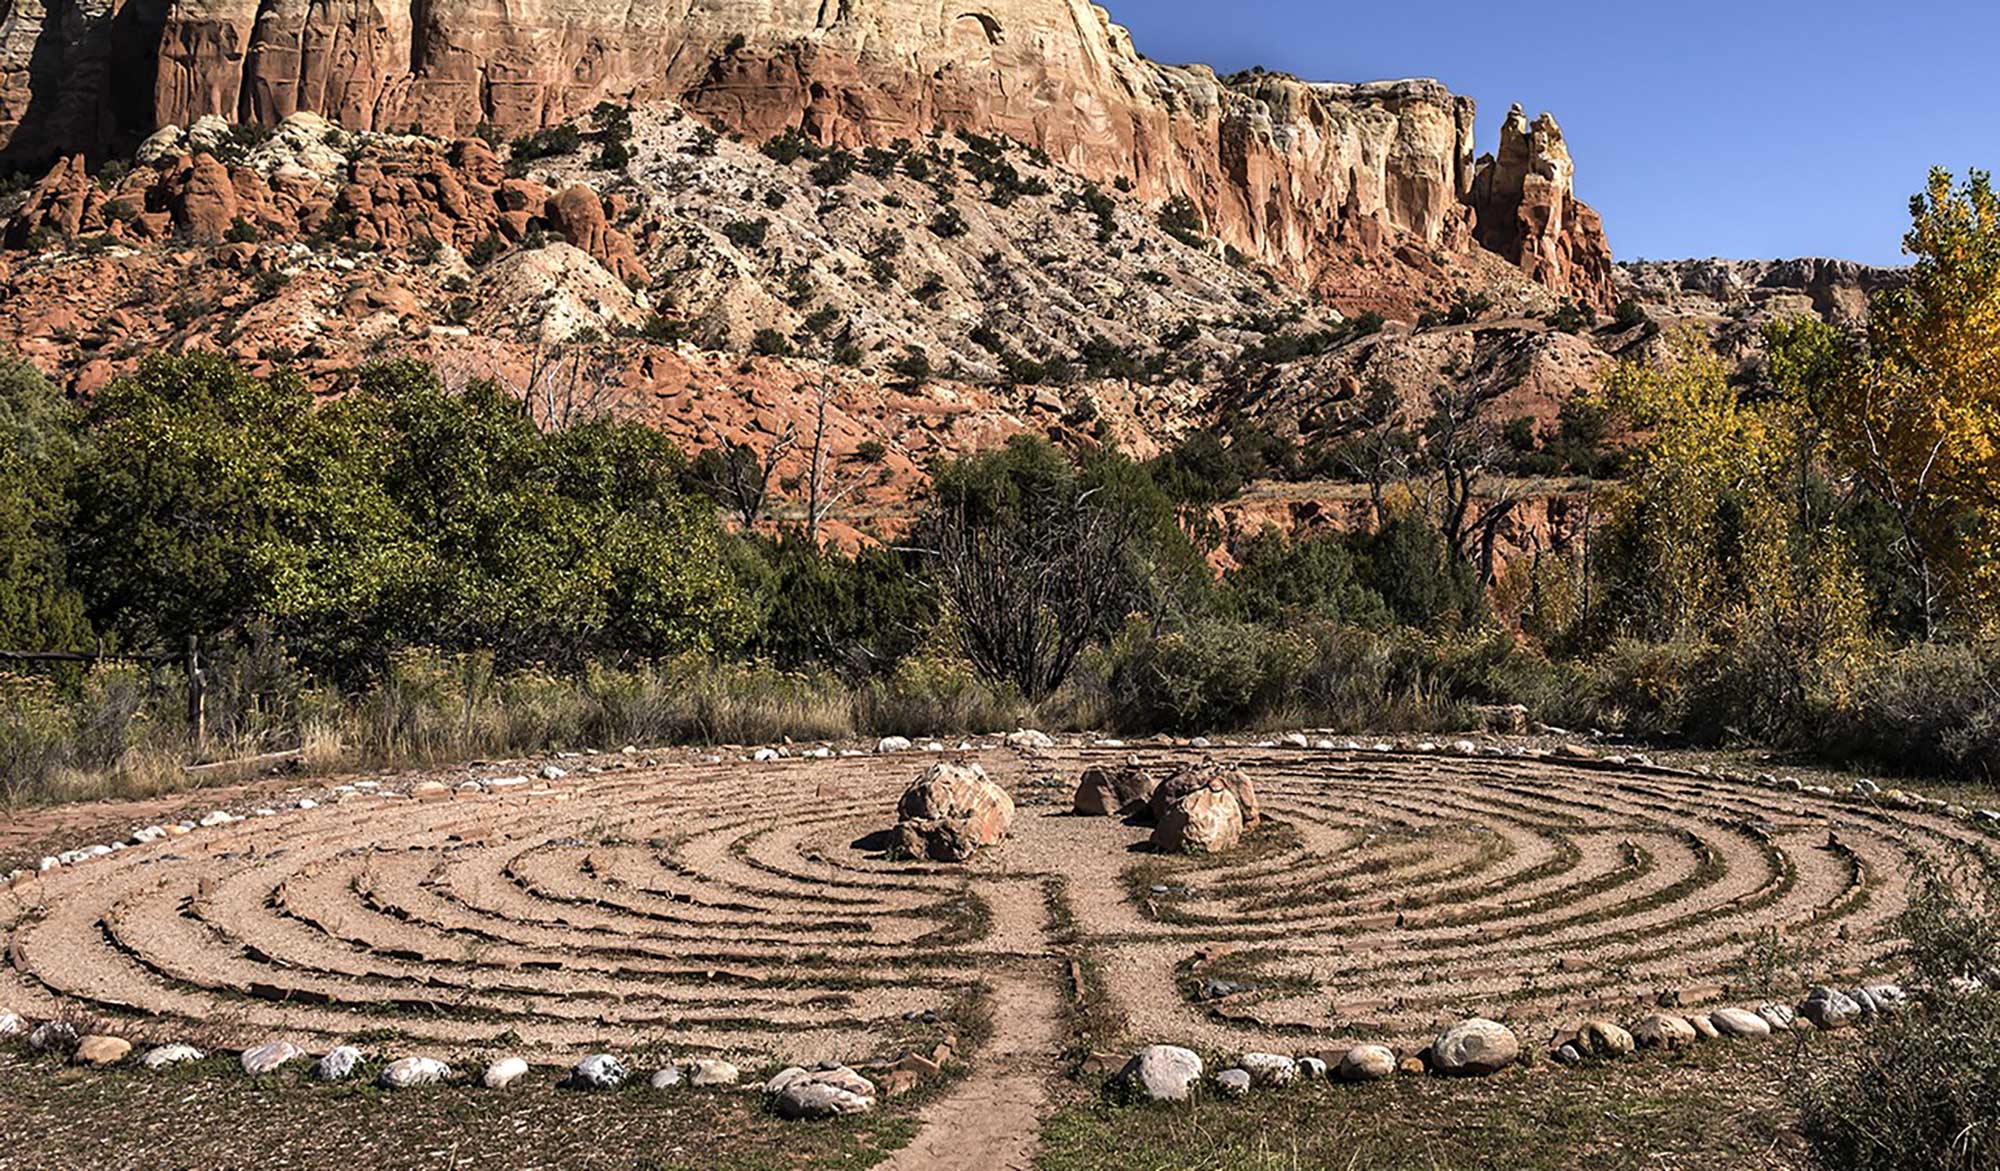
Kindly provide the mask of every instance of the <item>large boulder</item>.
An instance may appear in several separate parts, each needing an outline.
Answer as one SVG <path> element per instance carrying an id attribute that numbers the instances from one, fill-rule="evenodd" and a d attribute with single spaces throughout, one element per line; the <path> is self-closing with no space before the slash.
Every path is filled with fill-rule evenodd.
<path id="1" fill-rule="evenodd" d="M 1334 1070 L 1333 1076 L 1345 1082 L 1361 1082 L 1383 1080 L 1394 1076 L 1398 1067 L 1397 1055 L 1388 1047 L 1377 1044 L 1360 1044 L 1352 1047 L 1343 1054 Z"/>
<path id="2" fill-rule="evenodd" d="M 1144 770 L 1131 766 L 1112 768 L 1093 766 L 1083 773 L 1074 797 L 1073 810 L 1076 814 L 1088 816 L 1115 816 L 1137 807 L 1148 806 L 1158 782 Z"/>
<path id="3" fill-rule="evenodd" d="M 1673 1015 L 1656 1013 L 1643 1018 L 1634 1024 L 1630 1031 L 1636 1045 L 1643 1049 L 1681 1050 L 1693 1046 L 1698 1038 L 1695 1028 L 1686 1019 Z"/>
<path id="4" fill-rule="evenodd" d="M 1471 1018 L 1451 1026 L 1434 1040 L 1429 1050 L 1429 1066 L 1433 1072 L 1455 1076 L 1480 1076 L 1495 1073 L 1511 1064 L 1519 1057 L 1520 1049 L 1518 1039 L 1505 1025 L 1482 1018 Z"/>
<path id="5" fill-rule="evenodd" d="M 1014 815 L 1014 805 L 1007 792 L 989 780 L 980 766 L 940 762 L 929 767 L 904 793 L 898 804 L 896 851 L 900 856 L 948 862 L 963 862 L 978 849 L 996 844 L 1005 836 Z"/>
<path id="6" fill-rule="evenodd" d="M 1580 1052 L 1602 1058 L 1614 1058 L 1626 1056 L 1632 1053 L 1636 1047 L 1633 1035 L 1622 1027 L 1609 1021 L 1600 1019 L 1588 1021 L 1578 1029 L 1574 1041 L 1575 1046 Z"/>
<path id="7" fill-rule="evenodd" d="M 1240 841 L 1245 825 L 1241 807 L 1234 795 L 1218 779 L 1211 779 L 1206 786 L 1186 793 L 1165 808 L 1158 818 L 1150 840 L 1155 851 L 1167 853 L 1216 853 L 1233 847 Z"/>
<path id="8" fill-rule="evenodd" d="M 1260 820 L 1261 811 L 1252 782 L 1239 768 L 1226 768 L 1209 763 L 1182 765 L 1153 788 L 1148 799 L 1152 818 L 1156 823 L 1163 819 L 1172 807 L 1190 794 L 1218 784 L 1229 792 L 1237 804 L 1244 827 L 1254 826 Z"/>
<path id="9" fill-rule="evenodd" d="M 1708 1016 L 1720 1036 L 1733 1039 L 1759 1040 L 1768 1038 L 1771 1034 L 1771 1026 L 1762 1018 L 1755 1013 L 1747 1010 L 1732 1007 L 1714 1010 Z"/>
<path id="10" fill-rule="evenodd" d="M 1154 1045 L 1141 1050 L 1128 1061 L 1116 1080 L 1130 1094 L 1153 1101 L 1187 1101 L 1199 1084 L 1204 1072 L 1202 1058 L 1192 1051 L 1178 1046 Z"/>

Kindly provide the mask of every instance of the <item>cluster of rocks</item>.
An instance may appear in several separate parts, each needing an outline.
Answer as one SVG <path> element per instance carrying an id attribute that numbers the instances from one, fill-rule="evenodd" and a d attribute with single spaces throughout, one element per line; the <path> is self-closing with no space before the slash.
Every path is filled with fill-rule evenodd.
<path id="1" fill-rule="evenodd" d="M 963 863 L 979 849 L 997 844 L 1006 835 L 1015 814 L 1014 803 L 1006 791 L 989 779 L 980 765 L 940 762 L 927 768 L 906 790 L 899 801 L 892 854 L 904 858 Z"/>
<path id="2" fill-rule="evenodd" d="M 1209 762 L 1182 764 L 1162 779 L 1147 772 L 1134 760 L 1121 767 L 1091 767 L 1080 778 L 1072 804 L 1073 813 L 1084 816 L 1132 816 L 1152 824 L 1151 846 L 1158 851 L 1170 853 L 1215 853 L 1237 845 L 1246 829 L 1255 826 L 1262 817 L 1252 781 L 1239 769 Z"/>
<path id="3" fill-rule="evenodd" d="M 925 1077 L 937 1075 L 956 1055 L 956 1037 L 948 1035 L 926 1054 L 910 1050 L 882 1070 L 882 1085 L 839 1062 L 822 1062 L 812 1068 L 789 1066 L 771 1078 L 762 1089 L 772 1109 L 785 1119 L 816 1119 L 873 1112 L 879 1099 L 909 1092 Z M 66 1054 L 76 1065 L 99 1068 L 124 1064 L 135 1050 L 131 1040 L 106 1033 L 84 1031 L 67 1019 L 47 1020 L 30 1027 L 18 1014 L 0 1009 L 0 1041 L 21 1037 L 35 1051 Z M 725 1088 L 740 1086 L 742 1073 L 734 1063 L 718 1058 L 698 1058 L 659 1066 L 647 1076 L 647 1085 L 658 1092 L 678 1087 Z M 372 1083 L 383 1089 L 405 1089 L 470 1081 L 450 1064 L 432 1056 L 410 1055 L 385 1060 L 376 1072 Z M 615 1054 L 593 1053 L 575 1062 L 558 1085 L 577 1091 L 622 1090 L 634 1078 L 633 1066 Z M 282 1038 L 252 1046 L 238 1053 L 238 1065 L 246 1076 L 262 1077 L 309 1059 L 310 1053 Z M 312 1079 L 337 1084 L 357 1079 L 371 1063 L 371 1055 L 355 1045 L 340 1045 L 320 1055 L 309 1067 Z M 207 1059 L 209 1055 L 193 1045 L 175 1042 L 145 1050 L 137 1064 L 155 1072 Z M 487 1062 L 477 1080 L 488 1089 L 506 1089 L 530 1074 L 530 1065 L 521 1057 L 507 1056 Z"/>
<path id="4" fill-rule="evenodd" d="M 1241 1097 L 1256 1088 L 1275 1088 L 1311 1080 L 1351 1083 L 1379 1081 L 1401 1074 L 1433 1074 L 1443 1076 L 1483 1076 L 1498 1072 L 1517 1061 L 1522 1051 L 1517 1036 L 1503 1024 L 1475 1017 L 1446 1028 L 1422 1051 L 1401 1055 L 1387 1045 L 1363 1043 L 1332 1054 L 1294 1055 L 1256 1051 L 1242 1053 L 1208 1080 L 1220 1094 Z M 1152 1101 L 1187 1102 L 1204 1085 L 1206 1065 L 1199 1053 L 1178 1046 L 1154 1045 L 1138 1051 L 1112 1080 L 1112 1086 L 1127 1096 Z"/>
<path id="5" fill-rule="evenodd" d="M 33 189 L 5 230 L 8 246 L 22 248 L 49 231 L 68 238 L 95 232 L 130 241 L 159 240 L 180 232 L 204 242 L 252 232 L 259 239 L 293 239 L 331 232 L 376 247 L 412 246 L 425 241 L 467 252 L 485 238 L 519 244 L 539 231 L 558 236 L 595 258 L 619 279 L 642 285 L 648 278 L 633 239 L 616 225 L 628 215 L 627 197 L 574 183 L 554 192 L 532 179 L 511 177 L 492 147 L 471 137 L 445 145 L 419 136 L 350 135 L 315 114 L 300 112 L 283 120 L 239 161 L 230 162 L 231 128 L 218 117 L 204 117 L 187 129 L 164 125 L 141 145 L 132 168 L 109 189 L 89 173 L 81 154 L 58 163 Z"/>
<path id="6" fill-rule="evenodd" d="M 132 1041 L 109 1033 L 84 1032 L 68 1019 L 52 1019 L 29 1027 L 17 1013 L 0 1010 L 0 1040 L 23 1035 L 35 1051 L 65 1054 L 77 1065 L 105 1067 L 121 1064 L 135 1051 Z M 402 1089 L 460 1081 L 460 1075 L 446 1061 L 423 1054 L 388 1058 L 375 1074 L 374 1083 L 384 1089 Z M 742 1074 L 735 1064 L 719 1058 L 699 1058 L 660 1067 L 650 1075 L 649 1083 L 655 1090 L 684 1085 L 696 1087 L 728 1087 L 738 1085 Z M 599 1053 L 584 1057 L 569 1069 L 561 1084 L 572 1089 L 618 1089 L 631 1077 L 630 1066 L 613 1054 Z M 292 1041 L 278 1039 L 247 1047 L 236 1056 L 239 1067 L 247 1076 L 264 1077 L 312 1056 Z M 339 1045 L 313 1060 L 309 1075 L 323 1083 L 355 1080 L 371 1062 L 370 1055 L 355 1045 Z M 191 1044 L 176 1042 L 154 1046 L 139 1056 L 138 1065 L 156 1071 L 207 1059 L 208 1054 Z M 490 1089 L 510 1087 L 531 1072 L 526 1060 L 508 1055 L 486 1063 L 479 1081 Z"/>
<path id="7" fill-rule="evenodd" d="M 1560 1064 L 1573 1065 L 1592 1059 L 1617 1059 L 1642 1050 L 1679 1051 L 1706 1040 L 1764 1040 L 1773 1035 L 1808 1028 L 1832 1032 L 1904 1009 L 1909 1003 L 1908 993 L 1898 984 L 1878 983 L 1842 991 L 1828 986 L 1814 987 L 1796 1008 L 1782 1003 L 1765 1003 L 1753 1009 L 1725 1007 L 1687 1016 L 1655 1012 L 1625 1026 L 1603 1019 L 1589 1020 L 1556 1046 L 1551 1057 Z M 2000 972 L 1995 973 L 1994 987 L 2000 988 Z"/>
<path id="8" fill-rule="evenodd" d="M 1796 1008 L 1772 1002 L 1752 1010 L 1727 1006 L 1690 1016 L 1656 1012 L 1624 1026 L 1607 1019 L 1590 1019 L 1559 1040 L 1550 1056 L 1561 1066 L 1616 1059 L 1646 1050 L 1679 1051 L 1709 1039 L 1758 1040 L 1808 1027 L 1830 1032 L 1902 1010 L 1910 1003 L 1906 991 L 1896 984 L 1880 983 L 1844 990 L 1816 986 Z M 1241 1096 L 1259 1087 L 1282 1087 L 1298 1081 L 1369 1082 L 1404 1074 L 1486 1077 L 1520 1061 L 1523 1049 L 1517 1035 L 1503 1023 L 1475 1017 L 1450 1025 L 1419 1051 L 1402 1054 L 1386 1045 L 1363 1043 L 1334 1054 L 1292 1056 L 1267 1052 L 1244 1052 L 1208 1080 L 1224 1096 Z M 1129 1097 L 1155 1101 L 1187 1101 L 1204 1085 L 1206 1065 L 1198 1053 L 1175 1045 L 1152 1045 L 1134 1054 L 1112 1081 L 1111 1086 Z M 1967 985 L 2000 989 L 2000 968 Z"/>

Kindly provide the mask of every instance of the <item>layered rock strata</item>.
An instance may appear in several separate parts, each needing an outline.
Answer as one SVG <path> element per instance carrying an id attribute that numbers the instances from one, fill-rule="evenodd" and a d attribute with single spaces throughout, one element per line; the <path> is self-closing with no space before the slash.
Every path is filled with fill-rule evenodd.
<path id="1" fill-rule="evenodd" d="M 24 0 L 0 20 L 0 136 L 16 160 L 90 151 L 206 116 L 271 125 L 304 110 L 351 128 L 461 136 L 484 124 L 510 135 L 564 121 L 602 101 L 677 101 L 735 132 L 759 140 L 795 127 L 827 144 L 883 144 L 940 129 L 1009 136 L 1098 181 L 1125 180 L 1145 199 L 1188 198 L 1211 236 L 1307 285 L 1350 285 L 1355 265 L 1425 265 L 1428 254 L 1471 251 L 1479 240 L 1521 236 L 1514 226 L 1475 228 L 1473 103 L 1430 81 L 1319 85 L 1261 71 L 1223 79 L 1204 66 L 1168 67 L 1146 60 L 1104 10 L 1078 0 L 1001 0 L 947 7 L 918 0 L 676 0 L 630 7 L 569 0 L 505 11 L 460 0 L 394 6 L 267 0 L 88 0 L 85 12 Z M 1512 204 L 1533 224 L 1520 249 L 1500 249 L 1552 289 L 1596 301 L 1608 296 L 1608 251 L 1588 209 L 1575 202 L 1559 133 L 1539 134 L 1530 159 L 1555 159 Z M 1516 184 L 1505 147 L 1491 190 L 1503 213 Z"/>

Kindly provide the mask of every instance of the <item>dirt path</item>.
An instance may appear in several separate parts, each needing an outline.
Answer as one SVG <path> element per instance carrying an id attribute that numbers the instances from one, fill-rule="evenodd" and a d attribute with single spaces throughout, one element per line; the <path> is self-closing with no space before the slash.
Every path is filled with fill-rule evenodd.
<path id="1" fill-rule="evenodd" d="M 1028 1171 L 1039 1148 L 1039 1133 L 1056 1069 L 1060 1034 L 1057 960 L 1047 945 L 1041 889 L 1034 881 L 975 882 L 972 889 L 993 907 L 993 929 L 981 950 L 991 949 L 992 1035 L 974 1056 L 969 1077 L 921 1113 L 922 1130 L 911 1144 L 879 1168 L 889 1171 Z"/>

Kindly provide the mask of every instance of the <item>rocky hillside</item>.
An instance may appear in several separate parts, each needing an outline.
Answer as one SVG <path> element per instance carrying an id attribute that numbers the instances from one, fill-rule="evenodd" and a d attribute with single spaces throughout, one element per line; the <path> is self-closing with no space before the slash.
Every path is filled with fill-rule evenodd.
<path id="1" fill-rule="evenodd" d="M 755 142 L 795 129 L 814 142 L 860 149 L 958 129 L 1027 144 L 1079 177 L 1108 185 L 1120 179 L 1148 205 L 1186 199 L 1214 237 L 1346 308 L 1412 312 L 1438 259 L 1491 249 L 1557 293 L 1609 307 L 1609 254 L 1596 216 L 1573 198 L 1571 161 L 1554 122 L 1510 118 L 1498 157 L 1482 166 L 1473 155 L 1473 103 L 1430 81 L 1321 85 L 1259 71 L 1222 79 L 1205 66 L 1166 67 L 1145 59 L 1102 9 L 1074 0 L 1002 0 L 944 9 L 907 0 L 832 0 L 619 6 L 569 0 L 505 11 L 455 0 L 400 7 L 259 4 L 240 0 L 134 0 L 97 19 L 75 19 L 67 7 L 23 0 L 0 17 L 0 148 L 14 161 L 111 157 L 163 125 L 189 126 L 206 116 L 268 127 L 304 110 L 356 131 L 417 131 L 450 139 L 490 126 L 505 138 L 559 124 L 606 100 L 643 105 L 669 101 Z"/>
<path id="2" fill-rule="evenodd" d="M 1155 453 L 1195 430 L 1239 423 L 1320 449 L 1371 425 L 1386 386 L 1405 423 L 1424 415 L 1437 386 L 1465 388 L 1522 443 L 1547 440 L 1565 403 L 1611 359 L 1657 348 L 1661 325 L 1696 320 L 1754 377 L 1764 322 L 1800 311 L 1851 321 L 1897 274 L 1827 261 L 1612 264 L 1596 214 L 1574 197 L 1574 163 L 1554 119 L 1509 112 L 1494 157 L 1471 158 L 1473 104 L 1428 81 L 1323 86 L 1258 71 L 1229 77 L 1147 62 L 1100 10 L 1062 0 L 1021 0 L 945 22 L 898 0 L 770 7 L 720 0 L 687 11 L 612 12 L 569 0 L 505 25 L 466 7 L 434 2 L 382 24 L 379 15 L 176 0 L 157 12 L 75 23 L 24 2 L 0 18 L 0 129 L 15 160 L 57 151 L 53 164 L 1 210 L 0 340 L 84 395 L 154 351 L 218 349 L 261 371 L 288 367 L 331 394 L 358 362 L 403 354 L 434 363 L 451 379 L 495 378 L 551 421 L 604 409 L 649 418 L 691 450 L 735 440 L 769 451 L 816 427 L 823 400 L 831 446 L 857 487 L 841 509 L 850 528 L 897 521 L 931 460 L 1034 430 Z M 1241 525 L 1338 523 L 1361 510 L 1350 485 L 1291 484 L 1247 501 Z M 1524 525 L 1554 524 L 1558 486 L 1540 486 Z"/>
<path id="3" fill-rule="evenodd" d="M 604 107 L 573 123 L 511 142 L 346 131 L 313 114 L 295 113 L 270 130 L 206 118 L 151 134 L 131 159 L 91 171 L 82 158 L 61 161 L 11 211 L 0 256 L 0 339 L 84 394 L 154 351 L 219 349 L 260 370 L 288 366 L 330 392 L 357 362 L 402 354 L 437 363 L 452 379 L 497 378 L 549 415 L 606 409 L 650 417 L 691 450 L 729 439 L 767 448 L 811 425 L 824 390 L 833 447 L 867 483 L 845 503 L 852 524 L 899 516 L 931 457 L 983 447 L 1021 430 L 1111 438 L 1145 456 L 1195 429 L 1242 417 L 1274 433 L 1325 442 L 1358 428 L 1371 388 L 1388 385 L 1414 417 L 1437 385 L 1471 387 L 1495 419 L 1529 418 L 1546 435 L 1563 404 L 1611 358 L 1656 344 L 1657 324 L 1687 317 L 1750 348 L 1760 321 L 1796 310 L 1848 314 L 1894 275 L 1811 261 L 1785 265 L 1639 265 L 1616 270 L 1617 289 L 1647 304 L 1650 321 L 1600 319 L 1486 248 L 1422 256 L 1422 293 L 1403 317 L 1344 312 L 1219 239 L 1191 208 L 1093 182 L 1034 147 L 965 132 L 849 152 L 792 132 L 759 141 L 730 137 L 676 106 Z M 1337 513 L 1331 489 L 1281 492 L 1262 504 L 1254 523 L 1305 523 Z M 1519 130 L 1546 156 L 1555 131 L 1511 118 Z"/>

